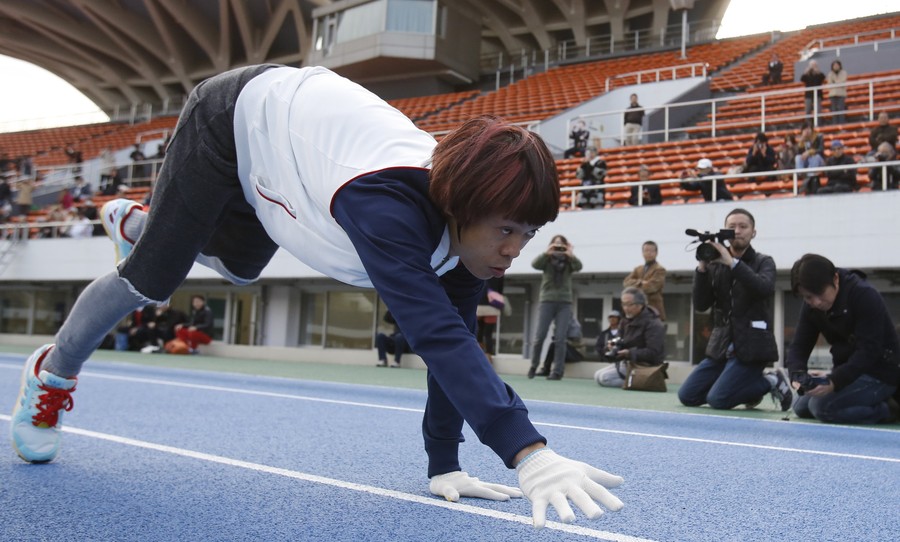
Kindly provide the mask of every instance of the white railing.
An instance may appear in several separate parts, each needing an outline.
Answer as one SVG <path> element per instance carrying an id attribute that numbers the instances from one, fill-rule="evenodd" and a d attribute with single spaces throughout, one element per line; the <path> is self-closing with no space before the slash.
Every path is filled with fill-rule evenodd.
<path id="1" fill-rule="evenodd" d="M 609 92 L 615 82 L 620 82 L 625 85 L 635 84 L 639 85 L 643 83 L 658 82 L 664 79 L 663 75 L 669 75 L 665 80 L 677 80 L 680 73 L 682 78 L 707 77 L 708 63 L 698 62 L 637 71 L 611 76 L 606 78 L 605 87 L 605 92 Z M 644 77 L 648 75 L 652 77 Z"/>
<path id="2" fill-rule="evenodd" d="M 827 49 L 835 49 L 851 45 L 855 46 L 859 44 L 897 39 L 900 28 L 890 28 L 870 31 L 833 37 L 814 39 L 807 43 L 801 51 L 800 56 L 801 61 L 808 59 L 813 53 Z M 852 43 L 847 42 L 852 39 Z"/>
<path id="3" fill-rule="evenodd" d="M 881 168 L 881 190 L 887 190 L 887 168 L 900 166 L 900 160 L 886 162 L 862 162 L 850 165 L 829 166 L 747 173 L 723 174 L 700 178 L 683 179 L 675 178 L 647 181 L 616 182 L 599 185 L 561 187 L 561 193 L 565 195 L 571 193 L 571 203 L 567 206 L 572 209 L 577 208 L 577 197 L 580 192 L 587 191 L 612 189 L 618 191 L 624 187 L 631 191 L 631 187 L 638 187 L 638 206 L 643 206 L 643 187 L 667 185 L 684 181 L 697 182 L 712 182 L 712 201 L 718 201 L 717 186 L 716 181 L 720 179 L 728 180 L 733 179 L 752 180 L 756 178 L 786 177 L 791 176 L 791 191 L 795 197 L 799 194 L 806 179 L 812 173 L 826 173 L 832 171 L 852 170 Z"/>
<path id="4" fill-rule="evenodd" d="M 710 137 L 715 137 L 722 131 L 732 129 L 759 131 L 764 132 L 776 125 L 781 125 L 796 129 L 798 124 L 808 120 L 818 127 L 822 120 L 837 115 L 863 117 L 868 121 L 876 120 L 878 111 L 900 111 L 900 101 L 894 100 L 876 105 L 878 98 L 875 87 L 882 83 L 900 81 L 900 75 L 861 80 L 834 85 L 865 90 L 847 98 L 858 103 L 858 95 L 863 94 L 866 98 L 862 105 L 846 104 L 847 109 L 840 112 L 826 111 L 818 96 L 818 92 L 814 92 L 813 113 L 808 117 L 803 110 L 806 91 L 811 90 L 805 87 L 739 94 L 734 96 L 657 105 L 643 105 L 645 112 L 649 114 L 662 109 L 663 128 L 655 130 L 643 130 L 641 137 L 659 136 L 665 142 L 687 138 L 693 134 L 704 133 Z M 673 113 L 686 108 L 695 110 L 691 117 L 706 111 L 709 121 L 709 125 L 674 127 L 670 121 Z M 758 114 L 741 114 L 737 120 L 721 119 L 717 115 L 724 106 L 737 102 L 758 107 Z M 766 109 L 774 99 L 795 95 L 800 113 L 772 113 Z M 616 109 L 601 112 L 580 114 L 578 118 L 583 119 L 590 129 L 593 118 L 599 122 L 604 117 L 618 116 L 622 120 L 627 109 Z M 598 139 L 610 142 L 602 147 L 615 147 L 622 143 L 619 134 L 605 135 L 610 130 L 603 130 Z M 828 85 L 815 88 L 829 89 Z M 567 133 L 572 131 L 569 125 Z"/>

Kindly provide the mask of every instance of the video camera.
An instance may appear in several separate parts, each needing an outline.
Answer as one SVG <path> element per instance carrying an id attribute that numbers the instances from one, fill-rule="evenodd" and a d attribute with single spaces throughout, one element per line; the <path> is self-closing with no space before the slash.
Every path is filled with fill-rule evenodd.
<path id="1" fill-rule="evenodd" d="M 684 234 L 698 238 L 699 245 L 696 252 L 696 260 L 708 262 L 716 259 L 720 256 L 719 251 L 708 243 L 716 241 L 723 245 L 725 241 L 733 240 L 735 237 L 735 230 L 731 229 L 721 229 L 716 233 L 708 232 L 699 232 L 694 229 L 686 229 Z"/>
<path id="2" fill-rule="evenodd" d="M 820 385 L 827 385 L 831 381 L 826 377 L 819 377 L 813 376 L 805 372 L 794 372 L 791 376 L 791 380 L 799 383 L 798 395 L 802 395 Z"/>

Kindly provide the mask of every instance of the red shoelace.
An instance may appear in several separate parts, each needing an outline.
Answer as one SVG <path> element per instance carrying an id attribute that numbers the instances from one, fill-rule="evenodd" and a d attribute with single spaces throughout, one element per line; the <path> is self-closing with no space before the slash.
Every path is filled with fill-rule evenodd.
<path id="1" fill-rule="evenodd" d="M 65 390 L 42 385 L 38 387 L 46 393 L 39 396 L 39 401 L 36 406 L 38 413 L 33 416 L 33 425 L 40 427 L 55 427 L 58 422 L 59 410 L 71 411 L 73 407 L 74 403 L 71 393 L 75 389 Z"/>

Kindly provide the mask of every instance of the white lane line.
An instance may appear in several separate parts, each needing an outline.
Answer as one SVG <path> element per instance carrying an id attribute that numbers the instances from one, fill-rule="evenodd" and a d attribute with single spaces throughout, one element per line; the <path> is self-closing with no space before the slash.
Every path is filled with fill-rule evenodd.
<path id="1" fill-rule="evenodd" d="M 844 458 L 878 461 L 892 463 L 900 463 L 900 458 L 885 457 L 843 453 L 764 445 L 696 438 L 618 430 L 614 430 L 571 425 L 533 422 L 536 425 L 567 429 L 632 436 L 710 444 L 761 449 L 773 451 L 777 451 Z"/>
<path id="2" fill-rule="evenodd" d="M 775 446 L 660 434 L 597 428 L 536 421 L 531 422 L 536 426 L 551 427 L 555 428 L 631 436 L 719 445 L 814 455 L 895 463 L 900 463 L 900 458 L 875 456 Z M 167 380 L 111 375 L 86 371 L 81 374 L 96 378 L 177 387 L 288 399 L 370 408 L 418 413 L 423 413 L 424 409 L 391 406 L 387 405 L 328 399 L 300 395 L 268 392 L 226 387 L 187 383 Z"/>
<path id="3" fill-rule="evenodd" d="M 348 490 L 461 512 L 532 526 L 532 517 L 499 511 L 396 491 L 383 488 L 339 480 L 302 472 L 260 464 L 196 451 L 72 427 L 63 427 L 64 432 L 82 436 L 213 463 L 325 485 Z M 557 522 L 547 521 L 545 528 L 612 542 L 654 542 L 653 540 Z M 10 416 L 0 414 L 0 420 L 11 421 Z"/>

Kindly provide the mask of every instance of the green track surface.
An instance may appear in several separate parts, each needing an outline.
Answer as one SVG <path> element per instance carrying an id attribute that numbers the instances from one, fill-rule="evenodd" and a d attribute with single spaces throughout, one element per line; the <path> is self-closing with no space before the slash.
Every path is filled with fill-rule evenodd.
<path id="1" fill-rule="evenodd" d="M 339 364 L 230 358 L 201 355 L 193 356 L 176 356 L 160 354 L 142 354 L 134 352 L 119 352 L 99 350 L 92 355 L 92 360 L 131 363 L 140 365 L 247 374 L 267 376 L 425 390 L 425 371 L 421 369 L 391 368 Z M 684 413 L 717 415 L 772 420 L 782 420 L 789 417 L 790 421 L 805 421 L 776 409 L 773 401 L 766 397 L 757 409 L 714 410 L 707 407 L 691 408 L 680 405 L 676 395 L 678 385 L 669 385 L 668 393 L 634 392 L 600 387 L 593 380 L 573 378 L 550 382 L 543 378 L 528 379 L 523 375 L 501 375 L 524 400 L 538 400 L 600 406 Z M 1 346 L 0 351 L 25 355 L 32 353 L 31 347 Z M 900 429 L 900 424 L 878 426 L 883 428 Z M 91 369 L 89 361 L 85 369 Z"/>

